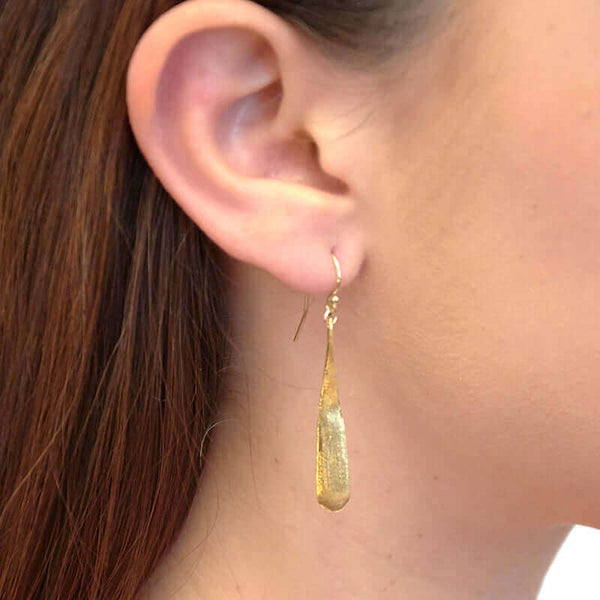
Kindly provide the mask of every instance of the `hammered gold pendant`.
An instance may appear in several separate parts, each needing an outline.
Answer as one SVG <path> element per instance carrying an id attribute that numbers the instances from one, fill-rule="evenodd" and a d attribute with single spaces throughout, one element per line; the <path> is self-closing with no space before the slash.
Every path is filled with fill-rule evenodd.
<path id="1" fill-rule="evenodd" d="M 350 482 L 345 427 L 338 396 L 338 387 L 333 352 L 333 328 L 337 320 L 338 291 L 341 284 L 341 268 L 337 258 L 332 252 L 331 256 L 336 270 L 336 287 L 328 297 L 323 317 L 327 328 L 327 344 L 326 357 L 319 403 L 317 426 L 316 481 L 317 498 L 321 507 L 333 512 L 341 510 L 350 499 Z M 296 342 L 310 305 L 306 296 L 303 314 L 293 339 Z"/>
<path id="2" fill-rule="evenodd" d="M 316 485 L 318 502 L 324 508 L 330 511 L 339 511 L 345 506 L 350 497 L 349 469 L 345 430 L 345 426 L 339 402 L 337 380 L 333 352 L 333 323 L 329 323 L 327 329 L 327 351 L 318 411 L 317 432 L 316 475 Z"/>

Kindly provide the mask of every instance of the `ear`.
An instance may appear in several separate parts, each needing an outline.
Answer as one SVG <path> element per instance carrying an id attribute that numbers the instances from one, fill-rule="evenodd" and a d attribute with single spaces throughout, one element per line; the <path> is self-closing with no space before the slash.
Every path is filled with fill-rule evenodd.
<path id="1" fill-rule="evenodd" d="M 318 55 L 309 39 L 271 12 L 247 0 L 193 0 L 178 5 L 159 18 L 140 39 L 130 63 L 127 81 L 127 101 L 131 125 L 142 153 L 168 192 L 196 224 L 230 256 L 264 269 L 294 289 L 310 294 L 330 292 L 335 286 L 336 272 L 330 255 L 333 251 L 341 264 L 343 287 L 357 276 L 364 258 L 364 242 L 355 199 L 344 179 L 326 172 L 321 165 L 320 133 L 315 116 L 322 108 L 328 73 L 327 61 Z"/>

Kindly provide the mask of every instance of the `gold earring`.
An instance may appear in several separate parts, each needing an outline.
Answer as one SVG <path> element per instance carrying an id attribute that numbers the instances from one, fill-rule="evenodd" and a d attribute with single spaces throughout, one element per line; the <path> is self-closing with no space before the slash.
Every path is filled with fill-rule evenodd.
<path id="1" fill-rule="evenodd" d="M 324 317 L 327 329 L 327 344 L 325 364 L 318 411 L 316 465 L 316 487 L 318 503 L 324 508 L 333 512 L 341 510 L 347 503 L 350 497 L 349 469 L 344 421 L 339 403 L 337 379 L 333 353 L 333 327 L 337 321 L 337 305 L 339 301 L 338 293 L 341 282 L 341 269 L 337 258 L 331 254 L 335 266 L 337 279 L 336 286 L 327 299 Z M 308 312 L 309 302 L 306 296 L 303 315 L 294 337 L 295 342 Z"/>

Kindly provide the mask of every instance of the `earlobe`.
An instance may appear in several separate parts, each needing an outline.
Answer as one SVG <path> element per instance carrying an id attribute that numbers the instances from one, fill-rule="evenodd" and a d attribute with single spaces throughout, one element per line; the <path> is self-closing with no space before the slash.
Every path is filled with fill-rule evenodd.
<path id="1" fill-rule="evenodd" d="M 303 51 L 304 42 L 285 22 L 259 6 L 240 0 L 230 0 L 219 3 L 196 1 L 182 3 L 158 19 L 139 42 L 130 64 L 126 97 L 132 128 L 143 154 L 170 195 L 209 237 L 235 258 L 263 268 L 293 288 L 310 294 L 329 292 L 335 283 L 330 252 L 335 252 L 343 271 L 344 286 L 357 276 L 364 257 L 364 245 L 356 215 L 356 204 L 344 182 L 324 172 L 319 163 L 318 148 L 302 121 L 301 101 L 286 88 L 288 57 Z"/>

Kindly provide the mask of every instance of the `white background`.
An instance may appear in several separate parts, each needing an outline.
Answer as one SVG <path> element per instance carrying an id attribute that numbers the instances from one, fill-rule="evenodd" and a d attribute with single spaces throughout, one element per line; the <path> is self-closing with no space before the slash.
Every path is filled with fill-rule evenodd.
<path id="1" fill-rule="evenodd" d="M 544 584 L 537 600 L 600 600 L 600 530 L 580 526 L 576 526 L 569 535 L 557 555 L 545 579 Z"/>

